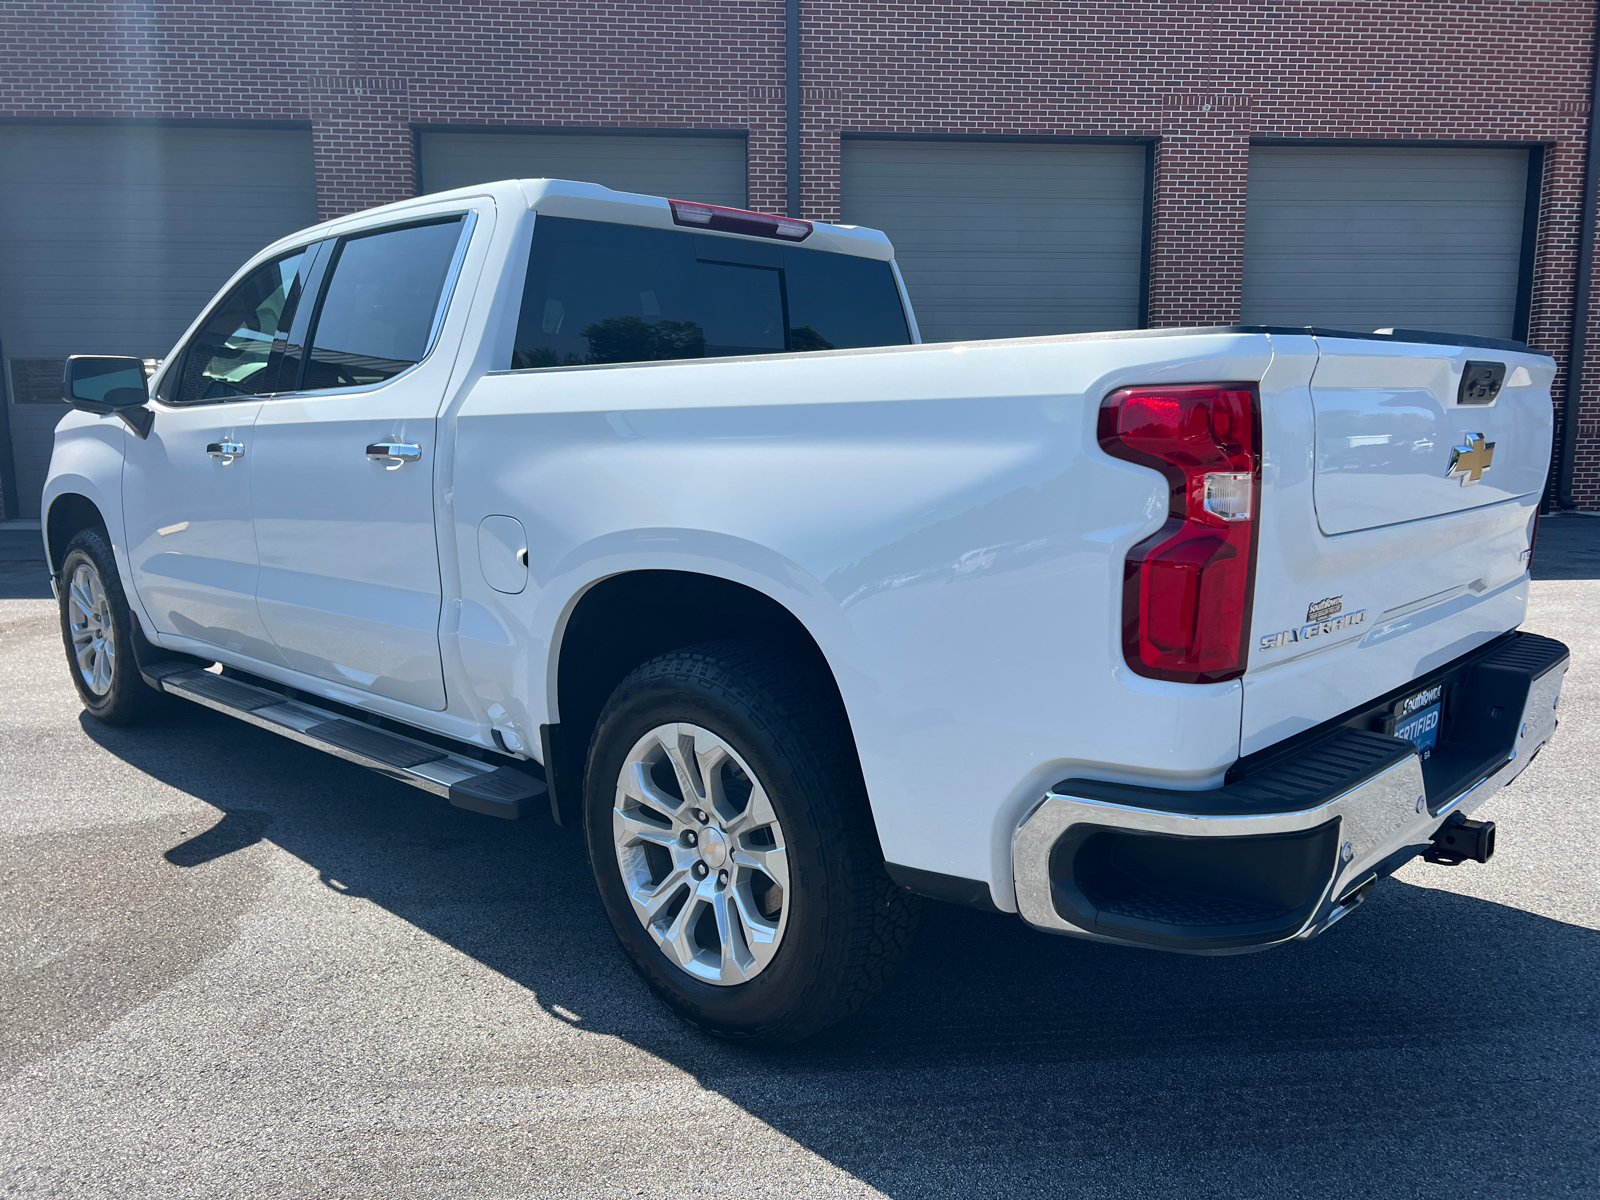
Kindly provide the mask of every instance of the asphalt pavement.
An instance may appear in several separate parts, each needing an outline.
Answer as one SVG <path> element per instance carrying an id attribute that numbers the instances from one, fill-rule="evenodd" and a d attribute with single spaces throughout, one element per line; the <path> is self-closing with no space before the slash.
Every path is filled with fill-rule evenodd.
<path id="1" fill-rule="evenodd" d="M 1099 946 L 1031 932 L 1015 920 L 930 903 L 911 958 L 891 988 L 851 1022 L 781 1054 L 731 1049 L 674 1021 L 629 971 L 604 922 L 578 838 L 540 818 L 511 823 L 481 817 L 203 709 L 179 709 L 161 726 L 112 730 L 84 716 L 70 685 L 36 534 L 0 530 L 0 1143 L 0 1196 L 171 1197 L 1547 1197 L 1600 1195 L 1600 767 L 1600 518 L 1545 519 L 1527 627 L 1573 647 L 1556 741 L 1480 814 L 1499 822 L 1498 854 L 1489 865 L 1407 866 L 1354 915 L 1318 939 L 1247 957 L 1193 958 Z"/>

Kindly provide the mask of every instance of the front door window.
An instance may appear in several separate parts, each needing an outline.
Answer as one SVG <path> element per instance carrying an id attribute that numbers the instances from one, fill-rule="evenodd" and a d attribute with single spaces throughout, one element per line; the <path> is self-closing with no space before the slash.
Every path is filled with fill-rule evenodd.
<path id="1" fill-rule="evenodd" d="M 268 263 L 253 271 L 210 311 L 187 348 L 172 400 L 182 404 L 265 394 L 270 389 L 268 368 L 274 341 L 281 330 L 286 333 L 298 299 L 297 272 L 305 253 L 301 250 Z"/>

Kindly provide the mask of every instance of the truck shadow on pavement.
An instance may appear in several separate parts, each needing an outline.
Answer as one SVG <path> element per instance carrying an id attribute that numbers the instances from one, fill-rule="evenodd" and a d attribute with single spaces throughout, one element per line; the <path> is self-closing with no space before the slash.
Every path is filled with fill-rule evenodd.
<path id="1" fill-rule="evenodd" d="M 161 726 L 119 731 L 83 718 L 85 733 L 115 756 L 223 811 L 216 828 L 164 853 L 177 870 L 264 838 L 317 869 L 326 886 L 380 906 L 531 991 L 547 1012 L 580 1029 L 634 1045 L 685 1071 L 796 1142 L 890 1196 L 1161 1195 L 1206 1196 L 1580 1194 L 1595 1180 L 1600 934 L 1489 902 L 1390 880 L 1360 912 L 1318 940 L 1248 957 L 1195 958 L 1106 947 L 1034 933 L 1015 920 L 929 903 L 911 957 L 890 987 L 853 1020 L 795 1048 L 766 1053 L 725 1046 L 675 1021 L 649 994 L 622 960 L 594 893 L 581 839 L 539 814 L 514 824 L 484 818 L 212 713 L 197 709 Z M 604 1049 L 573 1056 L 569 1083 L 579 1079 Z"/>

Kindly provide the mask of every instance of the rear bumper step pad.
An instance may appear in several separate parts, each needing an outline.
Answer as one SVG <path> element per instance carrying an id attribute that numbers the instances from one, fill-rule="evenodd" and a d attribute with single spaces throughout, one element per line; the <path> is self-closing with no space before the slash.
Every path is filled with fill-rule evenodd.
<path id="1" fill-rule="evenodd" d="M 499 766 L 381 729 L 264 688 L 204 670 L 186 666 L 180 670 L 152 672 L 164 691 L 330 754 L 444 798 L 458 808 L 512 820 L 521 816 L 525 804 L 546 797 L 545 783 L 528 773 L 511 766 Z"/>

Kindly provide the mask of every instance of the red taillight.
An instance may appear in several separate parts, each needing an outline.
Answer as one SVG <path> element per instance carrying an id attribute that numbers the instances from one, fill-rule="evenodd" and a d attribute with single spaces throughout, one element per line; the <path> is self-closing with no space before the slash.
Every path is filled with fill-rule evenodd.
<path id="1" fill-rule="evenodd" d="M 675 223 L 682 226 L 765 237 L 797 242 L 805 240 L 813 230 L 812 223 L 788 217 L 782 217 L 697 202 L 669 200 Z"/>
<path id="2" fill-rule="evenodd" d="M 1254 383 L 1129 387 L 1108 395 L 1100 411 L 1099 442 L 1110 455 L 1162 471 L 1170 485 L 1169 518 L 1160 530 L 1131 549 L 1125 564 L 1123 612 L 1124 653 L 1128 663 L 1139 675 L 1181 682 L 1219 682 L 1243 675 L 1247 662 L 1247 636 L 1253 587 L 1256 516 L 1259 506 L 1259 423 Z"/>

